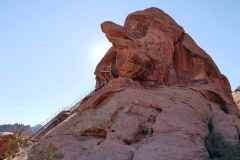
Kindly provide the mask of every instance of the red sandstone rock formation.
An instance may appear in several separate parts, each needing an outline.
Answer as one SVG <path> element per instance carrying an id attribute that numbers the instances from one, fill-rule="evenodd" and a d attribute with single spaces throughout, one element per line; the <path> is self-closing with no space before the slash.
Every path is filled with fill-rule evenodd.
<path id="1" fill-rule="evenodd" d="M 96 68 L 96 87 L 101 89 L 84 99 L 74 114 L 46 134 L 44 140 L 60 146 L 66 160 L 76 159 L 87 160 L 125 160 L 129 159 L 136 160 L 186 160 L 194 159 L 205 160 L 209 158 L 205 143 L 205 139 L 209 132 L 209 118 L 215 132 L 220 132 L 228 142 L 236 145 L 239 141 L 239 132 L 240 128 L 239 111 L 234 102 L 231 93 L 230 86 L 226 77 L 222 75 L 210 56 L 196 44 L 190 36 L 168 15 L 158 8 L 150 8 L 143 11 L 134 12 L 127 17 L 123 27 L 112 22 L 103 22 L 102 30 L 113 45 L 100 62 Z M 103 73 L 110 64 L 112 71 Z M 106 83 L 104 87 L 100 85 Z"/>
<path id="2" fill-rule="evenodd" d="M 240 86 L 236 88 L 238 89 L 234 90 L 236 91 L 232 93 L 234 100 L 240 110 Z"/>
<path id="3" fill-rule="evenodd" d="M 12 133 L 8 132 L 0 132 L 0 159 L 6 155 L 10 150 L 10 144 L 9 144 L 13 135 Z"/>

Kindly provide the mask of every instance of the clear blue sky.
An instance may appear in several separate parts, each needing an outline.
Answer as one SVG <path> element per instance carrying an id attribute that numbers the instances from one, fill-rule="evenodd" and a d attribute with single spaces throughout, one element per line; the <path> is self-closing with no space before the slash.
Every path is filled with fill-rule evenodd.
<path id="1" fill-rule="evenodd" d="M 116 1 L 110 0 L 90 0 L 86 1 L 78 0 L 0 0 L 0 124 L 11 123 L 15 122 L 34 125 L 43 121 L 56 111 L 62 106 L 66 106 L 70 104 L 94 86 L 95 80 L 93 73 L 96 65 L 104 53 L 109 44 L 100 28 L 101 21 L 110 20 L 123 25 L 125 17 L 131 12 L 154 6 L 162 9 L 174 18 L 194 39 L 202 48 L 210 54 L 222 72 L 228 77 L 233 89 L 240 83 L 240 55 L 239 51 L 240 41 L 240 1 L 236 0 L 145 0 L 120 0 Z"/>

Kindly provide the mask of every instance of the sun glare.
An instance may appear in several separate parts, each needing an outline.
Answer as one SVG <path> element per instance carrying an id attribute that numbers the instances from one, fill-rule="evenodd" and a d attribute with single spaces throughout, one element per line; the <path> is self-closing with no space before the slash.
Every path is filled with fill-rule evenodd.
<path id="1" fill-rule="evenodd" d="M 106 42 L 103 42 L 96 44 L 96 46 L 93 52 L 94 60 L 98 62 L 101 60 L 101 59 L 112 45 L 110 44 L 112 43 Z"/>

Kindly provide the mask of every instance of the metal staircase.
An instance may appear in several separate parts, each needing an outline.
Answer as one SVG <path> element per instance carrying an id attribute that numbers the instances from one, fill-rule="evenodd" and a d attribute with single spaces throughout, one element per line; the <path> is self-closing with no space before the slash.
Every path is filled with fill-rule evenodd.
<path id="1" fill-rule="evenodd" d="M 35 141 L 36 141 L 46 134 L 48 132 L 51 130 L 70 116 L 70 115 L 74 113 L 75 111 L 79 106 L 84 98 L 91 95 L 96 92 L 103 88 L 107 83 L 111 81 L 111 79 L 116 78 L 116 73 L 111 64 L 110 65 L 106 65 L 100 73 L 101 73 L 104 78 L 98 86 L 93 89 L 90 90 L 85 94 L 75 101 L 74 102 L 74 103 L 69 106 L 65 107 L 63 107 L 50 117 L 41 124 L 43 126 L 32 136 L 32 140 Z"/>

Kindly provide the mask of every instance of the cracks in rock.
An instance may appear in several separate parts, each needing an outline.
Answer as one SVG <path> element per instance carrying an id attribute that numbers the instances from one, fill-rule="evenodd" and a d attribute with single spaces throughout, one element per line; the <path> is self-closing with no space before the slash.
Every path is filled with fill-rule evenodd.
<path id="1" fill-rule="evenodd" d="M 135 147 L 136 149 L 133 153 L 132 151 L 131 159 L 128 160 L 133 160 L 135 156 L 136 152 L 137 152 L 141 145 L 142 144 L 139 145 Z"/>
<path id="2" fill-rule="evenodd" d="M 238 139 L 240 144 L 240 131 L 237 125 L 235 125 L 236 130 L 238 134 Z"/>
<path id="3" fill-rule="evenodd" d="M 116 132 L 116 130 L 115 129 L 111 129 L 111 125 L 112 125 L 115 119 L 119 113 L 121 110 L 122 112 L 123 106 L 121 106 L 117 108 L 116 111 L 113 112 L 109 120 L 105 122 L 104 123 L 104 124 L 109 123 L 108 129 L 107 127 L 101 128 L 92 128 L 88 129 L 81 133 L 82 136 L 89 136 L 98 137 L 102 137 L 106 138 L 107 134 L 109 130 L 112 132 Z"/>
<path id="4" fill-rule="evenodd" d="M 106 92 L 102 94 L 94 101 L 92 106 L 93 108 L 97 108 L 104 100 L 112 96 L 113 92 L 111 91 L 107 92 Z"/>
<path id="5" fill-rule="evenodd" d="M 150 137 L 153 133 L 152 125 L 156 122 L 156 116 L 152 115 L 148 117 L 147 121 L 140 124 L 139 125 L 139 134 L 143 136 L 147 136 L 150 135 Z"/>
<path id="6" fill-rule="evenodd" d="M 228 114 L 230 114 L 227 106 L 225 105 L 219 105 L 220 109 L 225 113 Z"/>
<path id="7" fill-rule="evenodd" d="M 137 138 L 142 138 L 142 136 L 151 136 L 153 134 L 153 130 L 152 126 L 155 124 L 157 115 L 161 113 L 164 110 L 158 106 L 150 104 L 149 103 L 149 107 L 152 107 L 155 111 L 155 113 L 150 115 L 147 119 L 147 120 L 139 124 L 139 130 L 138 135 L 139 137 Z M 147 107 L 145 105 L 137 104 L 135 104 L 143 107 Z"/>
<path id="8" fill-rule="evenodd" d="M 200 90 L 190 87 L 188 87 L 188 89 L 195 92 L 199 94 L 203 97 L 206 98 L 206 97 Z"/>
<path id="9" fill-rule="evenodd" d="M 210 101 L 215 103 L 219 105 L 219 107 L 224 113 L 229 114 L 230 114 L 229 111 L 226 101 L 221 97 L 222 96 L 212 91 L 208 90 L 203 90 L 205 91 L 200 91 L 200 92 L 204 97 Z"/>
<path id="10" fill-rule="evenodd" d="M 184 37 L 185 33 L 183 30 L 182 32 L 175 42 L 173 44 L 174 49 L 173 52 L 172 62 L 170 66 L 169 65 L 168 70 L 165 77 L 163 81 L 164 81 L 164 85 L 165 84 L 171 85 L 167 83 L 169 82 L 168 78 L 169 80 L 170 68 L 172 67 L 176 74 L 178 80 L 178 76 L 176 71 L 176 67 L 174 65 L 174 61 L 176 54 L 176 45 L 179 43 L 181 43 Z"/>
<path id="11" fill-rule="evenodd" d="M 103 144 L 102 143 L 106 140 L 104 139 L 100 140 L 98 143 L 97 141 L 97 145 Z"/>
<path id="12" fill-rule="evenodd" d="M 142 138 L 147 136 L 151 136 L 153 133 L 152 125 L 156 122 L 156 116 L 163 111 L 162 110 L 162 109 L 155 105 L 151 105 L 147 103 L 141 102 L 138 103 L 136 102 L 132 104 L 132 105 L 125 107 L 124 113 L 130 116 L 135 116 L 140 118 L 144 116 L 144 117 L 147 115 L 139 115 L 138 112 L 134 113 L 136 112 L 132 110 L 135 105 L 136 108 L 141 107 L 145 108 L 149 108 L 151 109 L 151 113 L 146 118 L 142 119 L 138 125 L 138 128 L 136 132 L 135 138 L 126 138 L 119 136 L 116 137 L 119 139 L 127 145 L 130 145 L 139 142 Z M 109 132 L 112 133 L 119 132 L 116 129 L 111 127 L 114 122 L 115 119 L 117 114 L 123 110 L 124 108 L 123 106 L 122 106 L 118 108 L 111 117 L 110 122 L 111 124 L 109 125 Z"/>
<path id="13" fill-rule="evenodd" d="M 135 154 L 136 151 L 131 151 L 131 156 L 126 160 L 134 160 Z"/>
<path id="14" fill-rule="evenodd" d="M 157 113 L 161 113 L 163 111 L 162 108 L 161 108 L 157 105 L 155 103 L 155 105 L 147 103 L 143 101 L 137 101 L 139 102 L 134 102 L 132 106 L 130 107 L 137 106 L 138 106 L 146 108 L 154 108 Z"/>
<path id="15" fill-rule="evenodd" d="M 185 33 L 184 30 L 174 43 L 173 46 L 174 47 L 172 60 L 172 64 L 169 66 L 168 71 L 165 77 L 167 78 L 164 79 L 164 83 L 167 84 L 169 84 L 166 82 L 169 82 L 168 77 L 169 79 L 170 69 L 172 67 L 176 75 L 176 78 L 179 79 L 178 77 L 179 77 L 175 66 L 174 63 L 175 65 L 174 61 L 176 58 L 175 59 L 176 55 L 176 45 L 179 45 L 182 41 L 184 37 Z"/>
<path id="16" fill-rule="evenodd" d="M 183 40 L 185 34 L 184 30 L 175 42 L 174 43 L 174 47 L 177 43 L 181 43 Z"/>
<path id="17" fill-rule="evenodd" d="M 70 133 L 66 133 L 62 134 L 55 134 L 48 136 L 43 136 L 43 137 L 48 139 L 49 138 L 55 137 L 58 136 L 70 136 L 72 134 Z"/>
<path id="18" fill-rule="evenodd" d="M 120 138 L 118 139 L 121 139 L 122 142 L 126 144 L 124 145 L 132 145 L 130 144 L 135 143 L 136 139 L 135 141 L 127 139 Z"/>
<path id="19" fill-rule="evenodd" d="M 208 104 L 210 112 L 211 111 L 212 113 L 212 108 L 211 104 Z"/>
<path id="20" fill-rule="evenodd" d="M 207 125 L 208 127 L 209 133 L 212 133 L 214 131 L 213 118 L 212 114 L 211 112 L 208 116 L 208 121 Z"/>
<path id="21" fill-rule="evenodd" d="M 207 122 L 208 132 L 209 132 L 208 135 L 212 133 L 213 133 L 214 128 L 212 114 L 212 110 L 208 116 Z M 204 139 L 204 144 L 207 151 L 209 155 L 209 157 L 211 157 L 209 149 L 208 139 L 207 141 L 208 137 L 207 135 Z M 211 111 L 211 106 L 210 109 Z"/>
<path id="22" fill-rule="evenodd" d="M 197 109 L 193 108 L 195 107 L 185 101 L 180 101 L 183 103 L 187 105 L 191 108 L 195 110 Z"/>
<path id="23" fill-rule="evenodd" d="M 120 107 L 115 110 L 117 111 L 114 111 L 110 118 L 109 123 L 110 121 L 110 125 L 109 127 L 111 130 L 111 132 L 116 132 L 116 130 L 110 128 L 112 127 L 110 127 L 114 122 L 118 114 L 124 109 L 123 105 L 120 106 Z"/>
<path id="24" fill-rule="evenodd" d="M 95 128 L 91 128 L 85 131 L 80 135 L 85 136 L 89 136 L 98 137 L 102 137 L 106 138 L 107 132 L 105 129 Z"/>
<path id="25" fill-rule="evenodd" d="M 156 90 L 162 88 L 162 84 L 161 86 L 157 80 L 150 80 L 146 81 L 142 80 L 138 82 L 140 83 L 140 84 L 144 89 L 149 90 Z"/>
<path id="26" fill-rule="evenodd" d="M 134 158 L 134 154 L 136 153 L 132 151 L 130 157 L 126 160 L 133 160 Z"/>
<path id="27" fill-rule="evenodd" d="M 157 107 L 154 105 L 149 105 L 156 110 L 156 112 L 160 113 L 164 110 L 158 106 Z"/>

